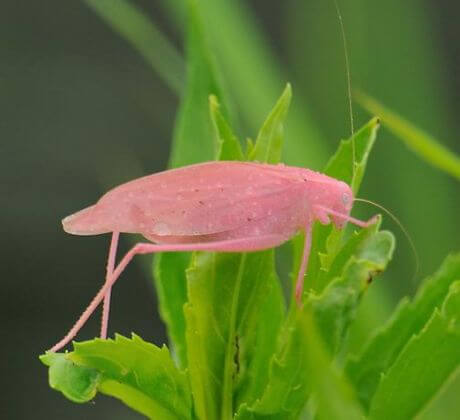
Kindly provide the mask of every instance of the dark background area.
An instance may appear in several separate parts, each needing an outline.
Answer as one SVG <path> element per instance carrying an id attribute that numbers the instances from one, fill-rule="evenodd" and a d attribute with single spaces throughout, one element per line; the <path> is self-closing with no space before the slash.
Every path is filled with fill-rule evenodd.
<path id="1" fill-rule="evenodd" d="M 166 168 L 178 98 L 132 48 L 81 2 L 1 0 L 0 9 L 0 107 L 1 277 L 0 312 L 2 339 L 1 403 L 0 418 L 5 419 L 129 419 L 141 418 L 118 402 L 100 396 L 91 404 L 77 407 L 47 387 L 47 369 L 37 360 L 39 355 L 61 338 L 96 292 L 103 279 L 109 240 L 109 236 L 81 237 L 66 235 L 59 222 L 63 217 L 92 203 L 107 189 L 127 180 Z M 377 52 L 371 56 L 359 52 L 358 25 L 351 11 L 344 10 L 346 29 L 350 36 L 352 68 L 360 84 L 374 94 L 440 138 L 449 147 L 459 153 L 460 73 L 460 4 L 454 1 L 425 0 L 414 2 L 404 18 L 418 20 L 423 37 L 419 46 L 430 58 L 429 80 L 433 81 L 430 96 L 419 98 L 420 91 L 411 84 L 411 75 L 392 83 L 392 68 L 411 64 L 397 61 L 390 63 L 378 51 L 404 39 L 404 29 L 396 16 L 381 14 L 369 23 L 381 36 L 367 51 Z M 287 78 L 295 77 L 294 92 L 309 98 L 313 115 L 332 150 L 349 131 L 341 42 L 336 38 L 338 25 L 333 8 L 321 8 L 321 2 L 313 1 L 311 9 L 295 14 L 296 2 L 258 1 L 248 1 L 286 70 Z M 396 213 L 412 234 L 421 256 L 421 272 L 425 275 L 433 271 L 449 251 L 459 249 L 459 187 L 454 181 L 422 163 L 385 132 L 371 161 L 362 196 L 381 203 Z M 164 328 L 158 316 L 148 270 L 151 257 L 136 257 L 141 263 L 131 264 L 114 290 L 110 331 L 127 335 L 134 331 L 146 340 L 161 344 L 166 341 Z M 395 260 L 401 267 L 390 267 L 390 274 L 402 275 L 385 291 L 390 309 L 401 295 L 413 293 L 416 286 L 407 280 L 413 267 L 407 242 L 401 237 Z M 137 2 L 181 49 L 181 34 L 172 24 L 160 2 L 144 0 Z M 98 332 L 97 316 L 78 335 L 79 340 L 93 337 Z M 408 173 L 401 182 L 395 178 L 398 174 L 396 159 Z M 333 97 L 322 94 L 326 83 L 336 87 Z M 302 22 L 312 30 L 309 36 L 300 33 Z M 132 243 L 123 238 L 120 252 L 127 250 Z M 426 106 L 437 106 L 439 117 Z M 330 29 L 334 35 L 331 41 L 324 34 Z M 413 204 L 407 204 L 413 191 L 416 196 Z M 360 65 L 365 60 L 372 62 L 365 68 Z M 286 31 L 290 25 L 300 30 Z M 357 111 L 362 122 L 367 117 Z"/>

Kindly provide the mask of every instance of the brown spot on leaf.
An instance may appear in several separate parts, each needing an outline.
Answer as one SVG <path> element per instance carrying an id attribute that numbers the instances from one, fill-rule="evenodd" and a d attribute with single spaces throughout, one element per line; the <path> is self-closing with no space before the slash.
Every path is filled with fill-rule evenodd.
<path id="1" fill-rule="evenodd" d="M 378 275 L 383 271 L 381 270 L 376 270 L 369 272 L 368 278 L 366 280 L 367 285 L 370 285 L 373 281 L 374 277 L 376 277 Z"/>
<path id="2" fill-rule="evenodd" d="M 240 370 L 240 363 L 239 359 L 240 355 L 239 356 L 240 351 L 239 340 L 239 336 L 237 335 L 235 335 L 235 348 L 234 361 L 236 368 L 236 374 L 238 374 Z"/>

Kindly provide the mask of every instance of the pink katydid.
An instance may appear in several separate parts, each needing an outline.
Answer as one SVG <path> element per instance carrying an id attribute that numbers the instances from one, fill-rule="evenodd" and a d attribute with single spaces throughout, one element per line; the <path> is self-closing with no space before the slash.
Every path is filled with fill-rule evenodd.
<path id="1" fill-rule="evenodd" d="M 78 235 L 93 235 L 113 232 L 112 236 L 105 283 L 81 316 L 65 337 L 49 350 L 58 351 L 72 340 L 101 302 L 104 301 L 101 336 L 106 339 L 111 288 L 127 265 L 136 254 L 182 251 L 247 252 L 258 251 L 278 246 L 302 230 L 305 234 L 304 250 L 295 288 L 296 303 L 301 304 L 304 279 L 310 251 L 312 225 L 316 220 L 323 224 L 332 223 L 341 230 L 348 221 L 360 227 L 368 227 L 375 220 L 361 221 L 351 217 L 350 213 L 354 199 L 351 188 L 345 183 L 312 170 L 290 166 L 231 161 L 203 163 L 166 171 L 137 179 L 117 187 L 107 193 L 94 205 L 84 209 L 64 219 L 63 225 L 66 232 Z M 136 244 L 121 260 L 115 269 L 116 250 L 120 232 L 127 233 L 139 233 L 152 242 Z"/>
<path id="2" fill-rule="evenodd" d="M 360 227 L 366 227 L 373 223 L 374 217 L 366 222 L 350 217 L 350 213 L 354 199 L 352 190 L 346 183 L 308 169 L 279 165 L 230 161 L 221 161 L 198 164 L 166 171 L 137 179 L 115 188 L 104 195 L 96 204 L 63 219 L 64 230 L 71 234 L 92 235 L 112 232 L 105 283 L 78 320 L 62 340 L 52 347 L 49 351 L 58 351 L 72 340 L 98 306 L 103 300 L 103 311 L 101 327 L 101 338 L 106 338 L 112 286 L 135 255 L 160 252 L 185 251 L 249 252 L 273 248 L 288 240 L 301 230 L 305 233 L 304 249 L 295 287 L 296 300 L 300 305 L 311 246 L 312 223 L 317 220 L 323 224 L 328 224 L 332 220 L 336 227 L 342 229 L 348 221 Z M 138 243 L 124 256 L 115 269 L 116 251 L 120 232 L 129 233 L 139 233 L 154 243 Z M 355 167 L 355 153 L 350 76 L 343 23 L 338 6 L 335 2 L 342 31 L 346 60 L 352 139 L 353 175 Z"/>

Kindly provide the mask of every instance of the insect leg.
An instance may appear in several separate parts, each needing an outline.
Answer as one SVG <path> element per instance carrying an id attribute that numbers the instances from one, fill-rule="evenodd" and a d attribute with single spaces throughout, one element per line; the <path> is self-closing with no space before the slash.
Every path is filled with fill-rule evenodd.
<path id="1" fill-rule="evenodd" d="M 304 283 L 304 279 L 308 264 L 308 262 L 311 246 L 311 223 L 309 222 L 305 229 L 305 238 L 302 259 L 295 287 L 295 297 L 298 305 L 300 306 L 302 297 Z"/>
<path id="2" fill-rule="evenodd" d="M 289 239 L 283 235 L 259 235 L 261 236 L 225 240 L 210 242 L 206 242 L 183 244 L 163 244 L 141 243 L 136 244 L 131 250 L 127 252 L 109 278 L 74 325 L 64 337 L 48 351 L 56 352 L 67 344 L 72 340 L 101 302 L 133 257 L 138 254 L 144 254 L 164 252 L 199 251 L 222 252 L 249 252 L 272 248 L 279 245 Z"/>
<path id="3" fill-rule="evenodd" d="M 110 279 L 114 270 L 115 264 L 116 254 L 119 236 L 119 232 L 113 232 L 110 247 L 108 259 L 105 283 L 107 283 Z M 107 336 L 108 323 L 109 317 L 110 307 L 111 291 L 111 287 L 109 287 L 104 297 L 103 306 L 103 311 L 102 315 L 100 337 L 104 340 Z"/>
<path id="4" fill-rule="evenodd" d="M 358 219 L 352 217 L 345 214 L 340 213 L 328 208 L 321 206 L 315 206 L 315 207 L 320 209 L 329 215 L 332 215 L 340 218 L 351 223 L 364 228 L 368 227 L 376 222 L 377 216 L 377 215 L 373 216 L 372 218 L 367 221 L 362 221 Z"/>

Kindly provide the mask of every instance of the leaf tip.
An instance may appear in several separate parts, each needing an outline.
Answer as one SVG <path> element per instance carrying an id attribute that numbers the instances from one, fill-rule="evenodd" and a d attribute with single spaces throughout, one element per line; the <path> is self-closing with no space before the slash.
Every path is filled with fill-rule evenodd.
<path id="1" fill-rule="evenodd" d="M 208 97 L 209 104 L 211 111 L 215 111 L 220 108 L 220 104 L 216 95 L 214 94 L 210 94 Z"/>
<path id="2" fill-rule="evenodd" d="M 287 82 L 282 94 L 280 98 L 280 103 L 281 101 L 286 103 L 286 106 L 288 106 L 292 98 L 292 87 L 290 83 L 288 82 Z"/>

